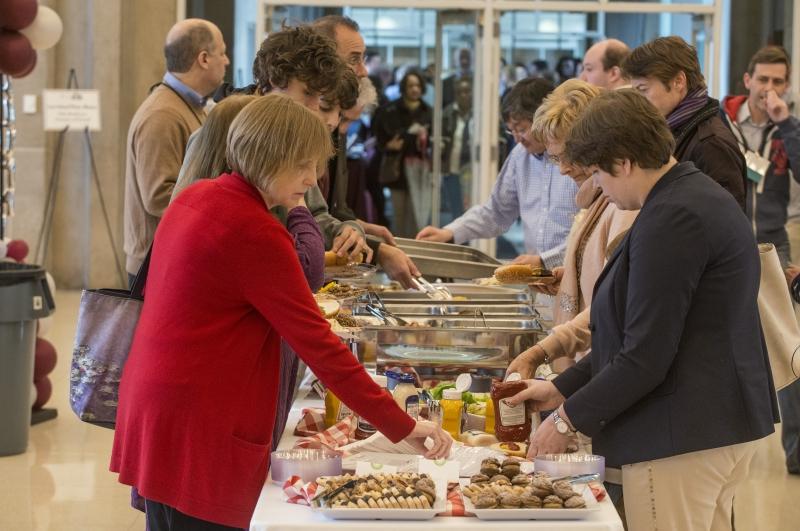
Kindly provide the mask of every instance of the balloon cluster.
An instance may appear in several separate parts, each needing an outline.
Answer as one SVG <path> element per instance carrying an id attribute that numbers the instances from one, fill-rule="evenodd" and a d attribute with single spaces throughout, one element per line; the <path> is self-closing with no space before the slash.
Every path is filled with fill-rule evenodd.
<path id="1" fill-rule="evenodd" d="M 36 0 L 0 0 L 0 72 L 18 78 L 26 76 L 35 68 L 37 60 L 36 50 L 44 50 L 50 48 L 60 39 L 63 28 L 62 22 L 58 14 L 49 7 L 39 5 Z"/>
<path id="2" fill-rule="evenodd" d="M 48 376 L 54 370 L 57 360 L 57 353 L 52 343 L 45 339 L 52 327 L 52 315 L 38 320 L 34 356 L 34 368 L 33 385 L 31 393 L 31 404 L 34 410 L 41 409 L 52 396 L 52 383 Z M 29 246 L 24 240 L 17 239 L 6 242 L 0 239 L 0 261 L 9 261 L 23 263 L 29 252 Z M 47 280 L 51 294 L 55 295 L 55 284 L 51 275 L 46 273 Z"/>

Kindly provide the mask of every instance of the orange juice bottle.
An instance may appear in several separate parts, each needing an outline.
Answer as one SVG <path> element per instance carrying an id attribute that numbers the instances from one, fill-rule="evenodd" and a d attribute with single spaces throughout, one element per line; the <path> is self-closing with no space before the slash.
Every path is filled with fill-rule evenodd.
<path id="1" fill-rule="evenodd" d="M 495 416 L 493 400 L 490 398 L 486 403 L 486 408 L 485 427 L 484 431 L 490 434 L 494 434 Z"/>
<path id="2" fill-rule="evenodd" d="M 443 398 L 440 402 L 442 413 L 442 428 L 446 431 L 450 433 L 454 440 L 458 440 L 461 433 L 461 424 L 463 408 L 462 392 L 457 389 L 445 389 L 443 392 Z"/>

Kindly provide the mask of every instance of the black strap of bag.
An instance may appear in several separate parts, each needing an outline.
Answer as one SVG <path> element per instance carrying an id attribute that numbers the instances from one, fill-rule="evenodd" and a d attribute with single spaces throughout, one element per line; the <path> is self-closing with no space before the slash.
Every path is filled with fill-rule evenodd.
<path id="1" fill-rule="evenodd" d="M 89 290 L 108 295 L 133 299 L 143 300 L 143 293 L 149 270 L 152 248 L 152 243 L 138 271 L 133 284 L 130 290 L 113 289 L 103 288 L 105 289 Z"/>

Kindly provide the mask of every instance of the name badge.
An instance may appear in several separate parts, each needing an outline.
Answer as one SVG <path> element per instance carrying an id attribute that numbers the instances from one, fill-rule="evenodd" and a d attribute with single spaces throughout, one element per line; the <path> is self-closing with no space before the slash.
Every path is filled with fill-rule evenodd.
<path id="1" fill-rule="evenodd" d="M 747 151 L 745 154 L 745 160 L 747 168 L 747 176 L 749 180 L 759 184 L 766 174 L 770 164 L 769 160 L 752 151 Z"/>

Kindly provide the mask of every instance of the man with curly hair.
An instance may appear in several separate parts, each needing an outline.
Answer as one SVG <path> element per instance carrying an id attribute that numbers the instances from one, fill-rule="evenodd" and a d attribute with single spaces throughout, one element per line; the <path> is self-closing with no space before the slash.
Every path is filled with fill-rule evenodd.
<path id="1" fill-rule="evenodd" d="M 262 42 L 253 64 L 254 84 L 240 89 L 233 89 L 229 86 L 216 94 L 218 100 L 232 93 L 265 94 L 276 92 L 283 93 L 312 110 L 319 112 L 322 94 L 332 94 L 338 89 L 343 74 L 347 68 L 337 55 L 334 42 L 308 26 L 286 27 L 272 34 Z M 306 193 L 305 202 L 322 230 L 327 248 L 355 259 L 365 252 L 370 258 L 373 252 L 366 244 L 363 230 L 355 220 L 341 221 L 330 214 L 319 188 L 315 186 Z M 276 207 L 272 212 L 285 224 L 288 215 L 283 207 Z M 192 154 L 192 137 L 183 163 L 185 169 Z"/>

